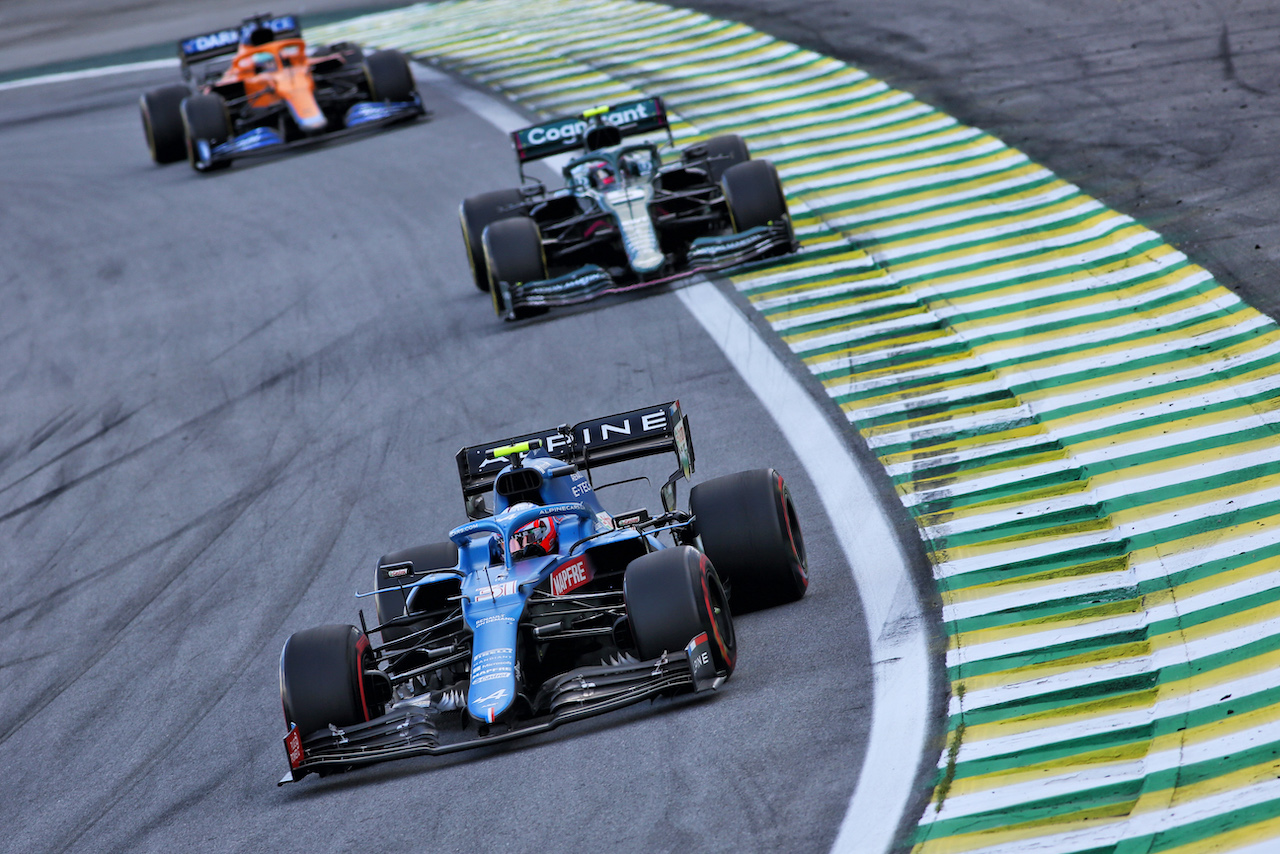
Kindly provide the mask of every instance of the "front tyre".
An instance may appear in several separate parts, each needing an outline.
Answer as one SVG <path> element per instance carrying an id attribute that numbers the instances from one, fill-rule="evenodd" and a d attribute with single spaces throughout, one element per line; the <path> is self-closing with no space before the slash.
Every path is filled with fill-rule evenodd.
<path id="1" fill-rule="evenodd" d="M 700 539 L 704 550 L 728 584 L 734 613 L 743 613 L 795 601 L 804 596 L 808 583 L 806 553 L 799 523 L 790 494 L 781 476 L 774 469 L 759 469 L 726 476 L 694 486 L 690 494 L 690 509 L 694 517 L 694 530 Z"/>
<path id="2" fill-rule="evenodd" d="M 701 147 L 705 154 L 700 164 L 705 168 L 712 183 L 718 182 L 726 170 L 735 165 L 749 161 L 751 157 L 747 143 L 737 134 L 727 134 L 709 138 Z"/>
<path id="3" fill-rule="evenodd" d="M 368 721 L 373 715 L 376 687 L 365 673 L 376 669 L 368 638 L 355 627 L 348 625 L 324 625 L 295 633 L 285 642 L 280 661 L 280 685 L 282 706 L 287 725 L 296 724 L 299 732 L 304 736 L 332 725 L 340 728 Z"/>
<path id="4" fill-rule="evenodd" d="M 181 110 L 182 101 L 190 94 L 188 88 L 182 85 L 171 85 L 147 91 L 140 99 L 141 118 L 148 147 L 155 163 L 162 165 L 182 160 L 186 153 L 184 128 Z"/>
<path id="5" fill-rule="evenodd" d="M 209 151 L 228 140 L 232 132 L 230 119 L 225 100 L 216 93 L 189 95 L 181 102 L 181 113 L 188 159 L 195 171 L 204 172 L 229 166 L 229 160 L 211 164 L 208 159 Z"/>
<path id="6" fill-rule="evenodd" d="M 418 547 L 399 553 L 393 557 L 411 557 L 411 573 L 402 577 L 391 577 L 388 573 L 388 568 L 399 565 L 389 561 L 390 556 L 382 558 L 376 570 L 376 583 L 375 606 L 379 625 L 407 613 L 408 594 L 401 584 L 415 582 L 435 570 L 450 569 L 458 565 L 458 548 L 453 542 L 442 542 Z M 380 630 L 383 643 L 390 645 L 432 624 L 431 619 L 406 625 L 389 626 Z"/>
<path id="7" fill-rule="evenodd" d="M 726 170 L 721 177 L 721 187 L 735 232 L 743 232 L 755 227 L 783 221 L 789 222 L 787 203 L 776 169 L 769 160 L 753 160 L 735 165 Z"/>
<path id="8" fill-rule="evenodd" d="M 640 657 L 645 660 L 657 658 L 664 653 L 680 654 L 692 639 L 706 632 L 717 670 L 727 675 L 733 671 L 736 660 L 736 639 L 727 598 L 719 577 L 706 555 L 689 546 L 679 546 L 650 553 L 630 562 L 624 574 L 624 596 L 629 626 Z"/>
<path id="9" fill-rule="evenodd" d="M 539 229 L 532 217 L 518 216 L 497 221 L 487 226 L 482 235 L 482 245 L 490 282 L 490 290 L 496 315 L 506 318 L 512 312 L 519 319 L 541 313 L 541 309 L 526 307 L 514 309 L 508 304 L 511 287 L 529 282 L 546 280 L 547 268 Z"/>
<path id="10" fill-rule="evenodd" d="M 412 100 L 416 90 L 415 82 L 407 60 L 400 52 L 392 50 L 373 52 L 364 59 L 364 67 L 371 100 L 396 103 L 404 103 Z"/>
<path id="11" fill-rule="evenodd" d="M 485 227 L 498 220 L 525 213 L 525 198 L 518 189 L 506 189 L 481 194 L 467 198 L 461 204 L 459 211 L 463 239 L 475 285 L 482 292 L 490 292 L 490 281 L 482 243 L 482 237 Z"/>

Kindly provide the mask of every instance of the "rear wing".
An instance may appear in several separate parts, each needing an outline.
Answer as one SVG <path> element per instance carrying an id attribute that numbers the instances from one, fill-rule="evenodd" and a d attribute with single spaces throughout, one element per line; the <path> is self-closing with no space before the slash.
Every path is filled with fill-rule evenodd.
<path id="1" fill-rule="evenodd" d="M 271 31 L 275 40 L 301 37 L 301 27 L 297 15 L 287 15 L 277 16 L 265 15 L 246 19 L 241 25 L 190 37 L 178 42 L 178 54 L 183 66 L 204 61 L 216 57 L 235 53 L 253 30 L 261 28 Z"/>
<path id="2" fill-rule="evenodd" d="M 540 438 L 548 455 L 574 464 L 588 473 L 592 467 L 617 463 L 669 452 L 676 453 L 680 474 L 689 479 L 694 471 L 694 457 L 687 417 L 681 412 L 679 400 L 578 423 L 571 428 L 563 426 L 463 448 L 456 455 L 464 501 L 470 519 L 487 515 L 477 498 L 491 489 L 498 474 L 507 463 L 506 458 L 493 459 L 490 451 Z"/>
<path id="3" fill-rule="evenodd" d="M 578 115 L 559 118 L 511 133 L 519 165 L 536 160 L 582 148 L 586 131 L 590 126 L 587 119 L 595 119 L 617 127 L 624 137 L 670 129 L 666 112 L 661 97 L 654 97 L 595 108 Z"/>

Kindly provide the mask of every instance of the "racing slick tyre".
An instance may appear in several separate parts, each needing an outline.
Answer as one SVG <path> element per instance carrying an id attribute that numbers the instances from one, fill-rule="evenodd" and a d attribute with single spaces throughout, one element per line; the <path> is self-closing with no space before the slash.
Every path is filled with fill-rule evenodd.
<path id="1" fill-rule="evenodd" d="M 454 568 L 458 565 L 458 548 L 452 541 L 421 546 L 386 556 L 380 560 L 376 572 L 376 584 L 375 605 L 379 625 L 407 613 L 407 594 L 399 588 L 401 583 L 412 583 L 433 570 Z M 383 644 L 392 644 L 413 633 L 432 624 L 432 619 L 421 622 L 383 628 L 380 632 Z M 406 577 L 391 577 L 387 570 L 405 563 L 412 563 L 411 573 Z"/>
<path id="2" fill-rule="evenodd" d="M 412 99 L 416 89 L 414 79 L 407 61 L 400 52 L 392 50 L 376 51 L 364 58 L 364 66 L 366 78 L 370 92 L 371 100 L 398 103 L 408 102 Z"/>
<path id="3" fill-rule="evenodd" d="M 285 643 L 280 659 L 280 677 L 281 697 L 286 724 L 295 724 L 302 736 L 333 725 L 340 728 L 367 721 L 371 718 L 372 686 L 364 673 L 375 668 L 368 638 L 355 627 L 348 625 L 323 625 L 294 633 Z"/>
<path id="4" fill-rule="evenodd" d="M 653 552 L 631 561 L 626 568 L 623 585 L 628 623 L 640 657 L 645 660 L 656 658 L 664 653 L 679 654 L 692 639 L 705 632 L 718 670 L 730 674 L 736 661 L 736 637 L 726 594 L 717 572 L 706 555 L 689 546 L 679 546 Z"/>
<path id="5" fill-rule="evenodd" d="M 207 159 L 208 153 L 200 151 L 204 145 L 210 149 L 227 141 L 231 135 L 231 124 L 225 100 L 216 93 L 190 95 L 181 102 L 181 113 L 188 158 L 193 168 L 201 172 L 224 168 L 230 165 L 229 161 L 210 163 Z"/>
<path id="6" fill-rule="evenodd" d="M 482 244 L 482 236 L 486 226 L 500 219 L 526 213 L 524 195 L 516 188 L 485 193 L 465 199 L 461 204 L 459 211 L 464 244 L 476 287 L 483 292 L 490 292 L 490 282 Z"/>
<path id="7" fill-rule="evenodd" d="M 694 530 L 700 539 L 704 551 L 720 572 L 730 591 L 730 601 L 735 615 L 801 599 L 806 591 L 808 583 L 805 547 L 792 499 L 782 477 L 774 469 L 758 469 L 721 477 L 694 486 L 690 494 L 690 509 L 694 517 Z"/>
<path id="8" fill-rule="evenodd" d="M 482 234 L 483 252 L 490 280 L 490 290 L 495 311 L 499 317 L 507 318 L 513 313 L 516 320 L 542 313 L 545 309 L 526 307 L 517 308 L 509 314 L 509 290 L 504 292 L 501 282 L 509 286 L 547 279 L 547 268 L 539 229 L 532 217 L 516 216 L 494 222 L 486 226 Z"/>
<path id="9" fill-rule="evenodd" d="M 749 161 L 751 157 L 747 143 L 735 133 L 713 137 L 699 147 L 706 154 L 699 154 L 693 163 L 705 160 L 705 167 L 712 183 L 718 182 L 725 171 L 732 166 Z"/>
<path id="10" fill-rule="evenodd" d="M 190 90 L 184 85 L 171 85 L 151 90 L 140 97 L 141 118 L 148 146 L 153 160 L 158 164 L 166 164 L 182 160 L 186 153 L 184 128 L 181 110 L 182 101 L 190 95 Z"/>
<path id="11" fill-rule="evenodd" d="M 774 165 L 766 160 L 754 160 L 732 166 L 721 176 L 721 186 L 726 201 L 734 231 L 741 232 L 760 226 L 787 219 L 788 211 L 786 200 Z"/>

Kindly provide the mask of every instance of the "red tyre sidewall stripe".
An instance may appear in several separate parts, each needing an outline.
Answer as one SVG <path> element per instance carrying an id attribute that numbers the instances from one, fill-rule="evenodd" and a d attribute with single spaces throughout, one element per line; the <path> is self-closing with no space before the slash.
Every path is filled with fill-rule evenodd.
<path id="1" fill-rule="evenodd" d="M 699 560 L 699 581 L 702 589 L 703 605 L 720 653 L 729 670 L 733 670 L 736 659 L 736 654 L 731 654 L 721 636 L 719 627 L 714 615 L 714 609 L 711 603 L 708 581 L 707 559 L 705 554 L 697 553 Z"/>
<path id="2" fill-rule="evenodd" d="M 364 721 L 370 720 L 369 708 L 366 695 L 363 674 L 363 657 L 370 647 L 367 636 L 360 632 L 357 640 L 356 647 L 355 665 L 361 705 L 361 711 Z"/>
<path id="3" fill-rule="evenodd" d="M 808 583 L 807 572 L 792 534 L 792 528 L 789 507 L 788 495 L 782 476 L 775 470 L 773 473 L 777 490 L 777 495 L 781 512 L 783 528 L 790 544 L 795 567 L 806 587 Z"/>

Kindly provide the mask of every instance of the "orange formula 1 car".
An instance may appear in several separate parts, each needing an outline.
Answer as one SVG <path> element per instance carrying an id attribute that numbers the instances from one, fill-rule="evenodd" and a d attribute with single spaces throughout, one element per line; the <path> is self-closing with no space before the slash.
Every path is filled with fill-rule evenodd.
<path id="1" fill-rule="evenodd" d="M 161 165 L 187 157 L 195 170 L 203 172 L 226 167 L 236 158 L 273 152 L 427 115 L 407 61 L 397 51 L 380 51 L 365 55 L 357 45 L 340 43 L 308 50 L 296 16 L 259 15 L 245 20 L 241 26 L 184 39 L 178 46 L 185 83 L 152 89 L 141 97 L 142 123 L 153 159 Z"/>

